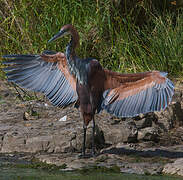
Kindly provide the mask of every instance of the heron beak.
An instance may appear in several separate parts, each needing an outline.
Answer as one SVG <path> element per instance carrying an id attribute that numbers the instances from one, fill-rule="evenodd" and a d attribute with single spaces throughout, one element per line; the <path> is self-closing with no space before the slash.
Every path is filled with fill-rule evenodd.
<path id="1" fill-rule="evenodd" d="M 65 31 L 63 30 L 61 30 L 51 38 L 48 42 L 49 43 L 61 37 L 65 34 Z"/>

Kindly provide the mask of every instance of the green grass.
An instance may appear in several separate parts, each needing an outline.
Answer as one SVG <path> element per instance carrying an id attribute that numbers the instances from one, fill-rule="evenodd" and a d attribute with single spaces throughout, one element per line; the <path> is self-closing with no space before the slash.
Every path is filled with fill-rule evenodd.
<path id="1" fill-rule="evenodd" d="M 163 5 L 160 10 L 152 8 L 152 1 L 149 5 L 145 0 L 140 3 L 132 4 L 132 1 L 126 0 L 124 5 L 121 10 L 119 5 L 117 6 L 111 3 L 111 0 L 105 0 L 101 1 L 97 0 L 85 1 L 80 0 L 76 1 L 72 0 L 68 1 L 64 0 L 54 1 L 49 0 L 45 1 L 37 0 L 30 1 L 26 0 L 20 0 L 16 1 L 8 0 L 0 0 L 0 34 L 1 38 L 0 45 L 1 48 L 0 55 L 7 54 L 32 54 L 40 53 L 44 50 L 49 49 L 64 52 L 66 45 L 69 40 L 68 37 L 63 38 L 54 43 L 47 43 L 50 38 L 65 24 L 73 24 L 77 29 L 80 35 L 80 46 L 77 51 L 78 56 L 82 58 L 93 57 L 99 60 L 104 67 L 121 72 L 139 72 L 151 70 L 156 70 L 167 71 L 173 76 L 178 77 L 182 77 L 183 73 L 183 60 L 182 56 L 183 52 L 183 14 L 181 10 L 176 10 L 175 7 L 172 11 L 166 10 Z M 1 72 L 0 77 L 4 77 Z M 144 22 L 140 21 L 144 18 Z"/>

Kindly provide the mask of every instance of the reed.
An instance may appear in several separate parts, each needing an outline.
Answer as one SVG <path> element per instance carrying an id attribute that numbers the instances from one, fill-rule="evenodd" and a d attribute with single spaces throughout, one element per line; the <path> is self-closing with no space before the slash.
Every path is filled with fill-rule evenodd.
<path id="1" fill-rule="evenodd" d="M 35 0 L 31 1 L 25 0 L 20 0 L 16 1 L 10 0 L 0 0 L 0 34 L 1 38 L 0 45 L 1 49 L 0 56 L 4 54 L 32 54 L 40 53 L 45 49 L 60 51 L 64 52 L 68 39 L 67 37 L 54 43 L 47 44 L 47 41 L 65 24 L 73 24 L 77 29 L 80 35 L 80 46 L 77 51 L 78 56 L 84 57 L 93 57 L 99 60 L 104 67 L 121 72 L 135 72 L 153 70 L 168 71 L 172 76 L 179 77 L 183 76 L 183 60 L 182 56 L 183 52 L 183 14 L 181 10 L 171 9 L 165 9 L 165 4 L 158 9 L 151 3 L 154 1 L 132 1 L 128 0 L 120 1 L 105 0 L 101 1 L 97 0 L 86 1 L 78 0 L 79 1 L 72 0 L 68 1 L 62 0 L 57 1 L 47 0 Z M 121 5 L 120 2 L 126 2 Z"/>

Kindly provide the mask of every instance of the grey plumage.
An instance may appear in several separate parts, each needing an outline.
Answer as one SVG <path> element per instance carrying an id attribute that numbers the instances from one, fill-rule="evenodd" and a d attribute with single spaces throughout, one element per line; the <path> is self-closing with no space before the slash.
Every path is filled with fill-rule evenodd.
<path id="1" fill-rule="evenodd" d="M 3 69 L 6 73 L 8 80 L 8 81 L 13 82 L 24 88 L 38 92 L 40 92 L 44 93 L 54 106 L 64 107 L 76 101 L 78 97 L 76 93 L 68 82 L 63 73 L 58 69 L 58 65 L 57 63 L 47 62 L 42 59 L 39 55 L 6 55 L 2 57 L 7 59 L 9 59 L 3 63 L 10 66 L 6 68 Z M 50 54 L 54 54 L 54 52 L 47 52 Z"/>
<path id="2" fill-rule="evenodd" d="M 118 117 L 133 117 L 138 115 L 141 113 L 145 113 L 163 110 L 165 109 L 171 100 L 174 93 L 174 88 L 173 84 L 167 77 L 165 83 L 161 84 L 156 84 L 150 88 L 148 88 L 134 95 L 126 97 L 126 98 L 109 103 L 112 97 L 113 96 L 107 96 L 110 91 L 110 89 L 105 91 L 103 94 L 104 99 L 102 103 L 102 109 L 104 109 L 109 113 L 114 115 Z M 162 77 L 166 76 L 166 73 L 161 73 Z"/>

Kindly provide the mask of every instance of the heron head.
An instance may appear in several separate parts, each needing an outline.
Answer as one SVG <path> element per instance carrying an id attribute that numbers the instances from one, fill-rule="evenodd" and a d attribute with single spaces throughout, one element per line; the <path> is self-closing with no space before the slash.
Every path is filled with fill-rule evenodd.
<path id="1" fill-rule="evenodd" d="M 51 42 L 55 40 L 64 36 L 65 35 L 70 33 L 70 32 L 73 28 L 73 26 L 69 24 L 68 24 L 64 26 L 63 26 L 60 31 L 51 38 L 48 42 Z"/>

